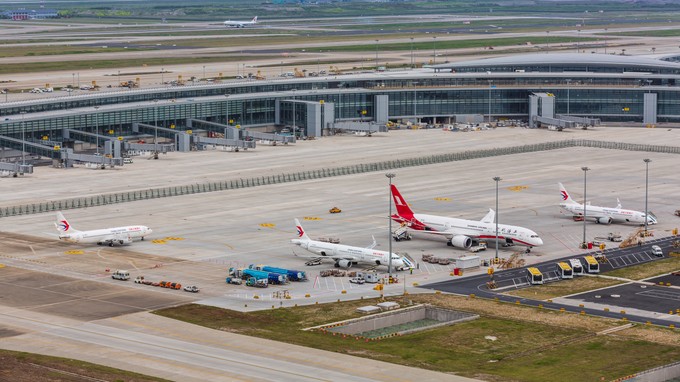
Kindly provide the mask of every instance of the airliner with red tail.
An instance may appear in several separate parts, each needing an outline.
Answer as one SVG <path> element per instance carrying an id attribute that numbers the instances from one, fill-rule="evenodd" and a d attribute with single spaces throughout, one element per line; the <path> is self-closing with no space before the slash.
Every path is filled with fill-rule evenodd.
<path id="1" fill-rule="evenodd" d="M 68 222 L 61 212 L 57 212 L 55 225 L 59 233 L 59 239 L 65 241 L 73 243 L 91 243 L 93 244 L 114 246 L 114 244 L 123 244 L 130 243 L 135 239 L 139 239 L 144 240 L 144 237 L 152 233 L 151 229 L 145 226 L 128 226 L 102 229 L 85 231 L 78 231 Z"/>
<path id="2" fill-rule="evenodd" d="M 425 233 L 447 237 L 447 245 L 466 249 L 471 247 L 474 241 L 484 240 L 493 242 L 496 238 L 495 211 L 490 209 L 486 216 L 480 221 L 469 220 L 439 216 L 414 213 L 408 205 L 396 187 L 392 184 L 391 188 L 393 200 L 397 210 L 396 214 L 392 215 L 392 219 L 399 223 L 404 224 L 412 230 Z M 521 245 L 527 247 L 527 253 L 533 247 L 544 245 L 538 234 L 527 228 L 502 224 L 498 224 L 498 236 L 499 244 L 503 246 Z"/>

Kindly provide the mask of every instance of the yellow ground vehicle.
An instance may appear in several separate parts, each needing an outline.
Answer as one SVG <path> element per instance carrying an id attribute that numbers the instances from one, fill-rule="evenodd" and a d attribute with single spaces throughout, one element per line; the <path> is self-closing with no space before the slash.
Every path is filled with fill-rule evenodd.
<path id="1" fill-rule="evenodd" d="M 329 213 L 340 213 L 341 211 L 342 210 L 337 207 L 332 207 L 329 211 Z"/>

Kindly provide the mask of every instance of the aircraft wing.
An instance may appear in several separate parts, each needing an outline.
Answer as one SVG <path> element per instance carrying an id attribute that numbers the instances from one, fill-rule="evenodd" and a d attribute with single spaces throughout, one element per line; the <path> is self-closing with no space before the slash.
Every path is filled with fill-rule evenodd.
<path id="1" fill-rule="evenodd" d="M 495 219 L 495 211 L 491 209 L 489 209 L 489 211 L 481 220 L 481 222 L 486 223 L 494 223 Z"/>

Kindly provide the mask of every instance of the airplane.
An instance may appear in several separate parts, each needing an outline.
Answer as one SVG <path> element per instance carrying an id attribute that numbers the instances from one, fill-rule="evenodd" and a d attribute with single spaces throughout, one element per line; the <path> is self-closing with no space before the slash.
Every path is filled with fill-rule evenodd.
<path id="1" fill-rule="evenodd" d="M 55 225 L 60 234 L 58 239 L 73 243 L 95 243 L 99 245 L 107 244 L 112 247 L 117 243 L 120 244 L 130 243 L 135 239 L 140 238 L 144 241 L 144 237 L 152 233 L 151 229 L 145 226 L 128 226 L 85 231 L 79 231 L 73 228 L 69 222 L 65 218 L 61 212 L 57 212 L 57 219 Z"/>
<path id="2" fill-rule="evenodd" d="M 496 240 L 495 211 L 491 209 L 482 220 L 478 221 L 414 213 L 408 205 L 394 184 L 391 187 L 393 200 L 398 212 L 390 217 L 395 221 L 405 225 L 412 230 L 424 233 L 443 236 L 447 238 L 447 245 L 466 249 L 472 247 L 473 241 L 486 240 Z M 526 252 L 530 252 L 531 248 L 543 245 L 543 241 L 538 234 L 527 228 L 502 224 L 498 224 L 498 242 L 503 246 L 521 245 L 527 247 Z"/>
<path id="3" fill-rule="evenodd" d="M 370 247 L 365 248 L 312 240 L 306 234 L 298 219 L 295 220 L 298 235 L 298 239 L 292 239 L 291 242 L 310 252 L 323 257 L 328 257 L 334 260 L 336 267 L 349 268 L 354 264 L 361 263 L 389 266 L 389 252 L 372 249 L 376 246 L 375 238 L 373 238 L 373 243 Z M 398 269 L 404 268 L 406 262 L 399 255 L 392 253 L 391 258 L 392 267 Z"/>
<path id="4" fill-rule="evenodd" d="M 618 205 L 614 208 L 592 206 L 586 201 L 586 219 L 592 219 L 600 224 L 609 224 L 613 222 L 629 222 L 645 224 L 645 212 L 622 209 L 621 203 L 617 198 Z M 573 200 L 565 188 L 562 183 L 558 183 L 562 200 L 560 207 L 566 212 L 571 214 L 576 218 L 583 218 L 584 209 L 583 205 Z M 647 219 L 647 224 L 656 224 L 657 220 L 653 213 L 649 212 Z"/>
<path id="5" fill-rule="evenodd" d="M 255 16 L 251 21 L 232 21 L 228 20 L 223 23 L 227 27 L 244 28 L 247 26 L 253 25 L 257 24 L 257 18 L 259 17 Z"/>

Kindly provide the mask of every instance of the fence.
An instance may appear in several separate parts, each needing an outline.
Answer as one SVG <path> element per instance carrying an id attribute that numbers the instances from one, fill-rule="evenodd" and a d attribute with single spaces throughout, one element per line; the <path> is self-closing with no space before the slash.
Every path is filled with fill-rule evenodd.
<path id="1" fill-rule="evenodd" d="M 265 176 L 245 179 L 240 179 L 217 182 L 176 186 L 124 192 L 40 203 L 5 207 L 0 208 L 0 217 L 32 214 L 121 203 L 167 197 L 261 186 L 267 185 L 373 172 L 392 170 L 402 168 L 435 164 L 499 156 L 578 147 L 662 153 L 680 154 L 680 147 L 674 146 L 651 145 L 615 142 L 578 139 L 567 140 L 509 147 L 466 151 L 462 152 L 355 165 Z"/>

